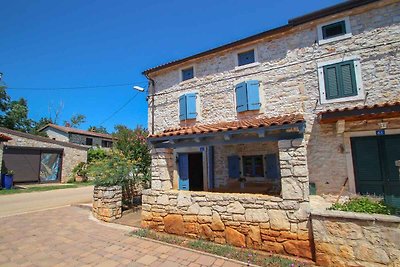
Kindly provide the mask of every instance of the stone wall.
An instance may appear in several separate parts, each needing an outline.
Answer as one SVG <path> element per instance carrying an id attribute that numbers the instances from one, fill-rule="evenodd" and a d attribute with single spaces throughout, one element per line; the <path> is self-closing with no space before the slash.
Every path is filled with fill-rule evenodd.
<path id="1" fill-rule="evenodd" d="M 347 168 L 345 156 L 339 147 L 343 144 L 343 136 L 337 136 L 333 125 L 323 126 L 318 123 L 317 113 L 330 109 L 367 105 L 400 100 L 399 82 L 400 78 L 400 66 L 396 44 L 388 44 L 398 40 L 400 29 L 400 2 L 389 0 L 382 0 L 372 4 L 297 26 L 289 32 L 230 49 L 172 68 L 150 74 L 156 84 L 150 89 L 163 94 L 154 97 L 154 125 L 156 133 L 171 127 L 185 126 L 184 122 L 179 122 L 178 109 L 178 99 L 181 94 L 196 91 L 199 97 L 199 116 L 195 124 L 202 124 L 241 119 L 246 117 L 275 116 L 292 113 L 302 113 L 307 122 L 305 139 L 306 143 L 310 181 L 317 183 L 318 193 L 338 193 L 347 175 Z M 344 56 L 356 56 L 360 58 L 362 82 L 367 98 L 361 100 L 324 104 L 320 103 L 317 63 L 341 58 Z M 234 87 L 237 83 L 255 78 L 260 81 L 260 96 L 262 104 L 260 111 L 238 114 L 235 109 Z M 349 16 L 353 36 L 347 39 L 322 45 L 316 44 L 317 36 L 317 25 L 337 18 L 341 18 Z M 239 49 L 257 48 L 258 62 L 250 67 L 239 69 L 235 68 L 235 58 Z M 194 64 L 196 77 L 191 80 L 180 82 L 180 69 Z M 149 118 L 149 129 L 152 129 L 151 118 Z M 153 113 L 149 105 L 149 117 Z"/>
<path id="2" fill-rule="evenodd" d="M 306 152 L 303 139 L 278 141 L 277 146 L 281 168 L 281 197 L 256 194 L 198 192 L 171 190 L 177 187 L 177 181 L 174 177 L 174 166 L 172 149 L 152 149 L 152 190 L 143 190 L 142 203 L 142 223 L 144 227 L 175 234 L 205 238 L 216 242 L 254 248 L 277 253 L 288 254 L 308 258 L 312 258 L 308 226 L 308 222 L 310 210 L 308 186 Z"/>
<path id="3" fill-rule="evenodd" d="M 53 139 L 58 141 L 69 142 L 69 134 L 54 128 L 47 127 L 44 131 L 50 139 Z"/>
<path id="4" fill-rule="evenodd" d="M 70 142 L 82 145 L 86 145 L 86 138 L 90 138 L 94 141 L 93 142 L 92 146 L 96 147 L 94 146 L 102 147 L 102 140 L 111 141 L 110 139 L 105 139 L 98 137 L 88 136 L 77 134 L 70 134 L 69 141 Z"/>
<path id="5" fill-rule="evenodd" d="M 374 215 L 348 212 L 334 211 L 326 211 L 312 214 L 312 227 L 315 246 L 315 255 L 317 264 L 323 266 L 400 266 L 400 218 L 395 216 L 381 215 Z"/>
<path id="6" fill-rule="evenodd" d="M 11 130 L 4 128 L 0 128 L 0 133 L 3 133 L 13 138 L 4 145 L 9 146 L 29 147 L 40 148 L 54 148 L 63 149 L 62 161 L 61 182 L 64 183 L 70 179 L 70 175 L 74 167 L 81 162 L 87 162 L 87 148 L 76 145 L 70 143 L 53 140 L 48 138 L 19 132 Z"/>
<path id="7" fill-rule="evenodd" d="M 171 190 L 167 191 L 153 190 L 144 190 L 142 198 L 142 223 L 143 227 L 174 234 L 207 239 L 222 244 L 226 243 L 236 246 L 253 248 L 276 253 L 294 255 L 307 258 L 312 258 L 311 247 L 308 229 L 308 202 L 302 203 L 271 196 L 250 194 L 231 194 L 204 192 L 195 192 Z"/>
<path id="8" fill-rule="evenodd" d="M 122 215 L 122 186 L 112 186 L 108 187 L 102 186 L 95 186 L 93 193 L 93 205 L 92 212 L 94 216 L 98 219 L 103 221 L 110 222 L 121 217 Z"/>

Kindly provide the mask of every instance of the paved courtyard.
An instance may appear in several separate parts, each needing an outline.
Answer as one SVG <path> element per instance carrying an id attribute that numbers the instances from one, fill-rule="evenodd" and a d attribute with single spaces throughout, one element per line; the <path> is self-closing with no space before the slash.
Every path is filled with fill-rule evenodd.
<path id="1" fill-rule="evenodd" d="M 242 266 L 236 263 L 167 245 L 145 240 L 127 235 L 128 231 L 124 229 L 114 229 L 89 219 L 89 211 L 76 207 L 65 207 L 0 218 L 0 266 L 136 266 L 160 266 L 164 267 L 175 266 Z"/>

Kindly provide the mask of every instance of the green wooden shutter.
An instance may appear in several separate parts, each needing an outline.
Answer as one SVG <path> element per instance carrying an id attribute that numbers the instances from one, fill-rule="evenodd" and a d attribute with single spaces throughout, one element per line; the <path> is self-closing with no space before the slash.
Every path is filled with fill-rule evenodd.
<path id="1" fill-rule="evenodd" d="M 338 81 L 337 66 L 335 65 L 324 66 L 325 91 L 326 95 L 326 99 L 332 99 L 340 97 L 339 90 Z"/>
<path id="2" fill-rule="evenodd" d="M 357 87 L 355 75 L 355 69 L 353 61 L 347 61 L 323 67 L 326 98 L 327 100 L 332 99 L 353 96 L 357 95 Z"/>
<path id="3" fill-rule="evenodd" d="M 339 65 L 339 72 L 340 90 L 341 95 L 345 97 L 349 96 L 353 96 L 357 95 L 357 90 L 355 76 L 354 62 L 352 61 L 348 61 L 340 64 Z"/>

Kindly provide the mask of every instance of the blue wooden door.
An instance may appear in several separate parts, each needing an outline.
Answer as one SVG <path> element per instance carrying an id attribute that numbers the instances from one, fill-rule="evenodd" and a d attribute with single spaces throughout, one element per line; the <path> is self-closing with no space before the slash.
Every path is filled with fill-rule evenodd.
<path id="1" fill-rule="evenodd" d="M 186 153 L 181 153 L 179 154 L 178 155 L 178 161 L 179 185 L 179 190 L 189 190 L 189 165 L 188 154 Z"/>

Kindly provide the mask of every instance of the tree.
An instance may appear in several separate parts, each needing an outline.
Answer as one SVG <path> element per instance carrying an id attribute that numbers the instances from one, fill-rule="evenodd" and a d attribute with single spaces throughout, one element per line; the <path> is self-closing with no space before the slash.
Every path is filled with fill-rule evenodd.
<path id="1" fill-rule="evenodd" d="M 86 122 L 86 116 L 82 114 L 76 114 L 71 117 L 69 121 L 64 121 L 64 125 L 68 127 L 76 128 L 77 127 L 83 123 Z"/>
<path id="2" fill-rule="evenodd" d="M 116 125 L 113 135 L 115 138 L 114 145 L 114 149 L 118 149 L 126 157 L 137 162 L 137 166 L 140 173 L 147 175 L 149 174 L 151 159 L 149 148 L 146 141 L 146 138 L 148 134 L 147 130 L 139 126 L 133 130 L 123 125 Z"/>
<path id="3" fill-rule="evenodd" d="M 12 101 L 8 104 L 4 114 L 0 118 L 0 125 L 7 128 L 24 132 L 31 132 L 32 128 L 33 121 L 28 118 L 28 110 L 27 101 L 23 98 L 21 98 L 17 101 Z"/>
<path id="4" fill-rule="evenodd" d="M 90 126 L 88 129 L 88 131 L 99 133 L 108 134 L 108 133 L 107 129 L 103 126 Z"/>
<path id="5" fill-rule="evenodd" d="M 43 117 L 38 120 L 40 121 L 37 121 L 33 122 L 33 127 L 31 131 L 32 134 L 38 135 L 46 137 L 48 137 L 46 133 L 44 132 L 39 132 L 39 130 L 48 124 L 53 123 L 54 123 L 51 118 L 45 117 Z"/>

